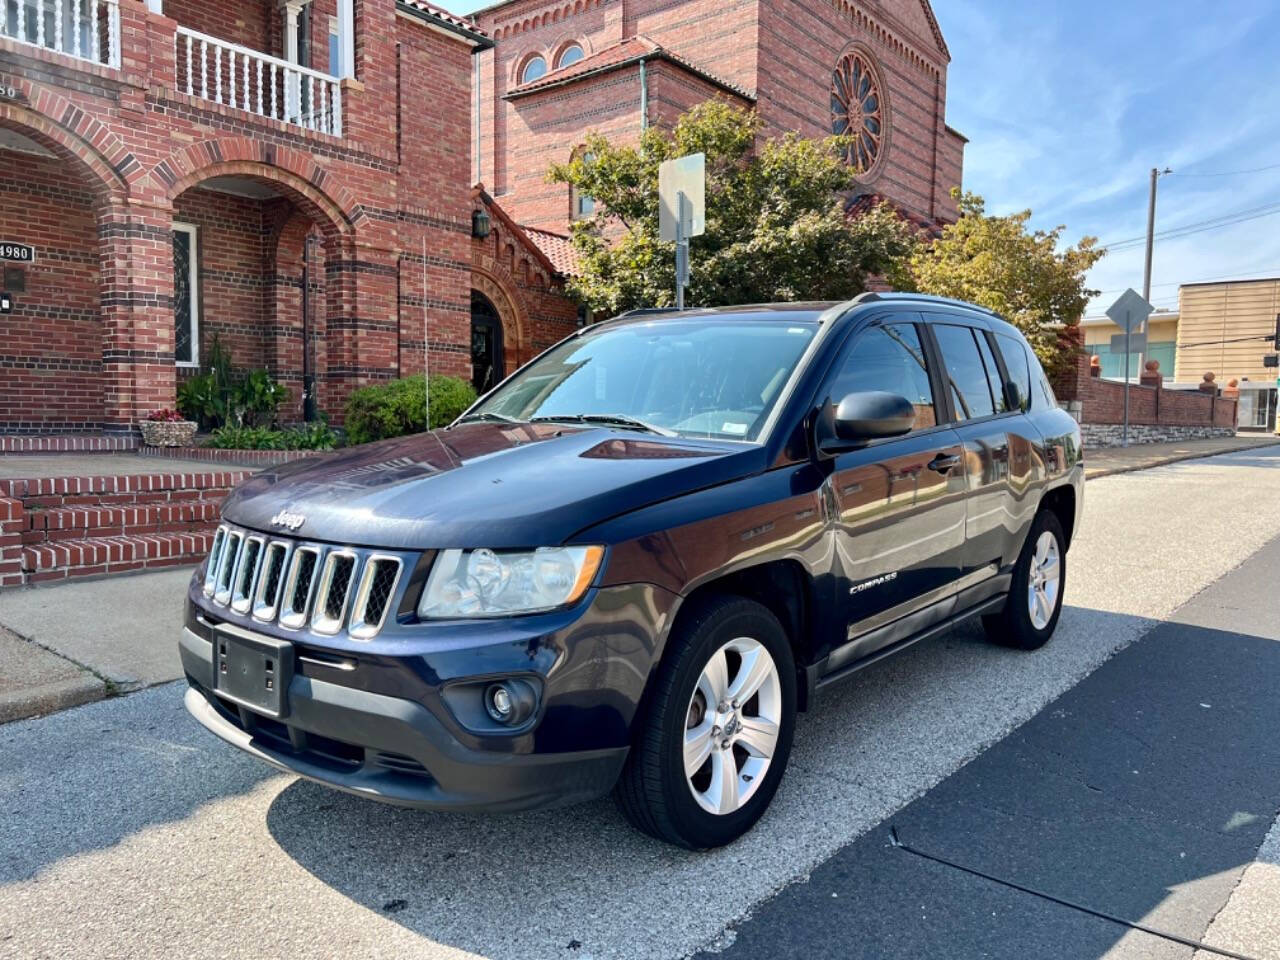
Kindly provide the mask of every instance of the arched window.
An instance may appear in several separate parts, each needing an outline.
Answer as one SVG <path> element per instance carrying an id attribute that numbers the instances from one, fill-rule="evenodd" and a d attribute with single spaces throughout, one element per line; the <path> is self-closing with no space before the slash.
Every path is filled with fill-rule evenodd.
<path id="1" fill-rule="evenodd" d="M 571 185 L 570 189 L 571 211 L 571 219 L 576 220 L 582 219 L 592 216 L 595 212 L 596 203 L 593 197 Z M 587 151 L 582 146 L 575 150 L 572 158 L 581 160 L 584 165 L 590 165 L 594 159 L 593 155 Z"/>
<path id="2" fill-rule="evenodd" d="M 526 62 L 521 73 L 521 83 L 529 83 L 539 79 L 547 73 L 547 64 L 545 59 L 539 55 L 535 55 Z"/>
<path id="3" fill-rule="evenodd" d="M 574 43 L 566 47 L 561 53 L 557 64 L 557 68 L 563 68 L 584 59 L 585 54 L 581 45 Z"/>

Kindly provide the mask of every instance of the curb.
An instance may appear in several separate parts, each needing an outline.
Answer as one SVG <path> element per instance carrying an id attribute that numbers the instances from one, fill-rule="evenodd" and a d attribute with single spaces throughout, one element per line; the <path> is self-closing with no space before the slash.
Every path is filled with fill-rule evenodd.
<path id="1" fill-rule="evenodd" d="M 0 724 L 41 716 L 104 699 L 108 693 L 108 684 L 87 672 L 84 676 L 71 678 L 17 691 L 9 694 L 0 694 Z"/>
<path id="2" fill-rule="evenodd" d="M 1111 467 L 1100 467 L 1091 471 L 1088 466 L 1088 458 L 1086 452 L 1085 481 L 1116 475 L 1136 472 L 1183 461 L 1205 459 L 1253 449 L 1265 449 L 1280 444 L 1280 435 L 1270 442 L 1252 442 L 1209 452 L 1201 451 L 1173 454 L 1154 461 L 1146 461 L 1139 463 L 1118 465 Z"/>

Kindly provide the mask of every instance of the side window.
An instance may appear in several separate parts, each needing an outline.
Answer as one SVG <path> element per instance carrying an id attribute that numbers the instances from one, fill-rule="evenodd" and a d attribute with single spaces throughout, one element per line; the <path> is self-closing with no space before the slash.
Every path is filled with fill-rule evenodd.
<path id="1" fill-rule="evenodd" d="M 916 408 L 914 431 L 934 426 L 938 421 L 924 352 L 916 325 L 911 323 L 891 323 L 869 329 L 860 334 L 846 353 L 830 386 L 829 396 L 834 404 L 852 392 L 881 391 L 896 394 L 907 398 Z"/>
<path id="2" fill-rule="evenodd" d="M 932 328 L 938 341 L 946 369 L 946 376 L 958 420 L 975 419 L 993 415 L 995 407 L 983 359 L 971 328 L 946 324 L 937 324 Z"/>
<path id="3" fill-rule="evenodd" d="M 1002 376 L 991 347 L 990 341 L 984 332 L 975 329 L 973 333 L 980 350 L 988 379 L 988 385 L 994 402 L 996 413 L 1001 414 L 1010 412 Z"/>
<path id="4" fill-rule="evenodd" d="M 1021 340 L 1005 334 L 996 333 L 996 337 L 1010 380 L 1017 387 L 1023 413 L 1030 409 L 1032 396 L 1030 367 L 1026 349 Z"/>

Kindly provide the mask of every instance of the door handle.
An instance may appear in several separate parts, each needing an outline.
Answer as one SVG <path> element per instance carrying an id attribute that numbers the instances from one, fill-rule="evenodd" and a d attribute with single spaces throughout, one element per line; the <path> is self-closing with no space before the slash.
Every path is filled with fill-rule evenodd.
<path id="1" fill-rule="evenodd" d="M 939 454 L 928 464 L 928 468 L 940 474 L 947 473 L 959 465 L 961 459 L 958 455 L 950 454 Z"/>

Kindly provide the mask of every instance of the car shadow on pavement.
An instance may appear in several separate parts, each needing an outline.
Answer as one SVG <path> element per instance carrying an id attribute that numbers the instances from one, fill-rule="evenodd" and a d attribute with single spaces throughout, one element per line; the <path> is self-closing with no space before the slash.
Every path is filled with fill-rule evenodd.
<path id="1" fill-rule="evenodd" d="M 298 780 L 278 794 L 267 813 L 269 833 L 296 862 L 333 889 L 430 940 L 502 960 L 548 956 L 680 956 L 710 941 L 724 927 L 790 882 L 812 875 L 756 909 L 729 956 L 1100 956 L 1124 937 L 1125 929 L 914 856 L 887 844 L 890 822 L 916 847 L 1014 882 L 1195 938 L 1201 935 L 1262 841 L 1280 805 L 1280 642 L 1197 626 L 1068 607 L 1053 643 L 1033 655 L 988 646 L 973 626 L 921 645 L 824 693 L 815 711 L 801 718 L 791 765 L 773 807 L 754 831 L 726 849 L 692 855 L 632 832 L 608 800 L 557 811 L 501 817 L 434 814 L 388 807 Z M 797 935 L 780 903 L 804 913 L 812 935 Z"/>

